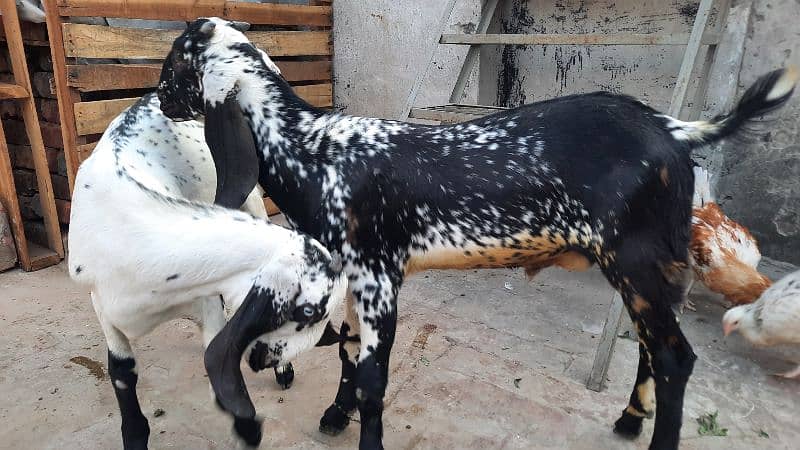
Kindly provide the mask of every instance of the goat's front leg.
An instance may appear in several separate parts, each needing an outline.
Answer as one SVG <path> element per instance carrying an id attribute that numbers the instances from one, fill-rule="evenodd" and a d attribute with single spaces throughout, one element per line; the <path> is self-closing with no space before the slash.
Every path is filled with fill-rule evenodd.
<path id="1" fill-rule="evenodd" d="M 136 393 L 136 386 L 138 379 L 136 363 L 128 338 L 103 317 L 95 296 L 92 295 L 93 302 L 108 345 L 108 374 L 114 389 L 121 415 L 121 430 L 124 450 L 147 450 L 150 431 L 148 422 L 142 412 Z"/>
<path id="2" fill-rule="evenodd" d="M 361 421 L 359 449 L 383 449 L 382 440 L 382 426 L 383 400 L 388 382 L 388 370 L 390 354 L 395 336 L 397 316 L 396 297 L 399 286 L 392 286 L 388 276 L 383 276 L 360 287 L 353 286 L 353 293 L 356 299 L 360 325 L 360 348 L 356 373 L 356 386 L 355 393 Z"/>
<path id="3" fill-rule="evenodd" d="M 345 317 L 340 329 L 339 355 L 342 365 L 341 376 L 336 397 L 333 404 L 326 410 L 320 421 L 319 430 L 323 433 L 331 435 L 338 435 L 350 424 L 350 416 L 357 406 L 355 390 L 356 374 L 356 365 L 358 360 L 360 336 L 359 331 L 360 325 L 357 313 L 355 299 L 351 292 L 347 294 L 345 306 Z"/>

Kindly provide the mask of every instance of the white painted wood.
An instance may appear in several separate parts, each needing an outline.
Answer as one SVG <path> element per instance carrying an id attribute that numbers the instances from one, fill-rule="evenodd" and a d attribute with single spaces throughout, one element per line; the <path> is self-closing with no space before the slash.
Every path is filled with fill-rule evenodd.
<path id="1" fill-rule="evenodd" d="M 449 100 L 450 103 L 460 103 L 467 83 L 475 65 L 480 55 L 480 46 L 470 46 L 459 74 L 455 85 Z M 487 0 L 482 10 L 480 20 L 475 34 L 485 34 L 495 14 L 496 8 L 500 0 Z"/>
<path id="2" fill-rule="evenodd" d="M 669 115 L 678 119 L 684 106 L 684 102 L 696 60 L 699 49 L 702 44 L 702 39 L 708 20 L 714 0 L 701 0 L 686 49 L 682 63 L 670 103 Z"/>
<path id="3" fill-rule="evenodd" d="M 408 97 L 406 103 L 402 112 L 401 117 L 409 117 L 410 110 L 412 108 L 422 84 L 432 64 L 438 44 L 438 39 L 433 38 L 430 48 L 428 61 L 423 70 L 418 73 Z M 441 21 L 433 36 L 441 36 L 450 18 L 456 2 L 456 0 L 449 0 L 445 6 Z"/>
<path id="4" fill-rule="evenodd" d="M 587 382 L 587 388 L 598 392 L 602 390 L 605 384 L 605 380 L 615 344 L 620 323 L 624 309 L 624 304 L 622 298 L 619 293 L 615 291 L 598 347 L 590 375 Z"/>
<path id="5" fill-rule="evenodd" d="M 687 45 L 691 40 L 691 34 L 602 34 L 588 33 L 586 34 L 443 34 L 439 42 L 441 44 L 474 45 Z M 719 43 L 719 34 L 711 32 L 701 35 L 701 44 L 709 45 Z"/>

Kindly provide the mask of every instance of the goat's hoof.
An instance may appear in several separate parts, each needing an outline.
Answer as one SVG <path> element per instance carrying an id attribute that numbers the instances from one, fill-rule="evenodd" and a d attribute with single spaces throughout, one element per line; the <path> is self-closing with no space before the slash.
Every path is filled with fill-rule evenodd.
<path id="1" fill-rule="evenodd" d="M 614 431 L 617 434 L 624 437 L 632 439 L 638 437 L 642 431 L 642 427 L 643 417 L 638 417 L 628 413 L 627 411 L 624 411 L 621 417 L 615 422 Z"/>
<path id="2" fill-rule="evenodd" d="M 234 418 L 234 430 L 237 436 L 249 447 L 255 448 L 259 446 L 262 438 L 262 420 L 257 417 L 252 419 L 240 418 Z"/>
<path id="3" fill-rule="evenodd" d="M 124 450 L 148 450 L 148 437 L 146 436 L 142 438 L 134 439 L 127 441 L 123 441 L 123 446 Z"/>
<path id="4" fill-rule="evenodd" d="M 350 418 L 338 405 L 332 404 L 325 412 L 323 416 L 320 420 L 319 431 L 324 434 L 332 436 L 336 436 L 342 433 L 350 423 Z"/>
<path id="5" fill-rule="evenodd" d="M 275 377 L 278 384 L 284 389 L 289 389 L 293 382 L 295 377 L 293 367 L 290 362 L 283 366 L 279 366 L 274 368 Z"/>

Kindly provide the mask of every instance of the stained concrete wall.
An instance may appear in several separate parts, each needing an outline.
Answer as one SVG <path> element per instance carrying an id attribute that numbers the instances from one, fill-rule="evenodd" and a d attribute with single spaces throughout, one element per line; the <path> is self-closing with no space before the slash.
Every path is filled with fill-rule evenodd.
<path id="1" fill-rule="evenodd" d="M 605 90 L 630 94 L 666 111 L 681 62 L 683 47 L 498 46 L 485 47 L 464 101 L 503 106 L 513 106 L 572 93 Z M 334 2 L 335 76 L 335 104 L 346 113 L 393 118 L 399 118 L 415 77 L 425 66 L 446 1 L 338 0 Z M 800 95 L 795 96 L 788 108 L 774 114 L 768 130 L 753 142 L 736 141 L 698 154 L 716 175 L 717 196 L 729 215 L 749 227 L 759 239 L 764 255 L 800 265 Z M 689 33 L 697 7 L 698 0 L 676 0 L 668 2 L 653 0 L 502 0 L 489 33 Z M 716 84 L 732 83 L 738 95 L 764 71 L 791 63 L 800 64 L 800 36 L 796 23 L 800 13 L 798 0 L 733 0 L 738 22 L 747 29 L 743 52 L 725 51 L 729 69 L 717 74 L 701 114 L 707 117 L 730 104 L 731 89 Z M 434 60 L 415 104 L 420 106 L 446 103 L 466 49 L 458 46 L 436 46 Z M 479 19 L 480 0 L 459 1 L 446 32 L 472 32 Z M 686 105 L 691 105 L 696 84 L 693 79 Z M 710 19 L 713 26 L 719 13 L 715 8 Z"/>
<path id="2" fill-rule="evenodd" d="M 717 190 L 720 202 L 726 213 L 751 229 L 760 242 L 762 253 L 777 259 L 800 264 L 800 92 L 796 92 L 786 108 L 769 115 L 766 121 L 754 128 L 756 138 L 728 143 L 724 149 L 724 156 Z M 752 6 L 752 13 L 744 49 L 744 57 L 739 79 L 739 95 L 765 71 L 790 64 L 800 65 L 800 3 L 796 0 L 755 0 Z"/>
<path id="3" fill-rule="evenodd" d="M 423 71 L 430 57 L 432 46 L 438 39 L 438 29 L 446 2 L 442 0 L 335 0 L 334 5 L 334 37 L 335 105 L 350 114 L 375 116 L 386 118 L 401 118 L 405 104 L 414 81 L 419 73 Z M 417 97 L 416 106 L 427 106 L 447 103 L 466 51 L 466 47 L 448 46 L 435 46 L 434 60 Z M 480 13 L 481 0 L 459 0 L 445 32 L 456 33 L 473 31 L 477 25 Z M 477 94 L 477 83 L 472 82 L 468 88 L 467 101 L 475 102 Z"/>

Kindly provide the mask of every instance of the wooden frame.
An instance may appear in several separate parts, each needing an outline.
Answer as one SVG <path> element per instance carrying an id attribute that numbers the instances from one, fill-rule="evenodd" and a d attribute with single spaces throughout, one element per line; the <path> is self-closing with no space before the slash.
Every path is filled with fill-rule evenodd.
<path id="1" fill-rule="evenodd" d="M 251 23 L 253 30 L 246 33 L 254 43 L 270 55 L 299 95 L 317 107 L 333 107 L 332 64 L 332 9 L 328 2 L 313 1 L 308 5 L 295 5 L 214 0 L 128 0 L 121 2 L 102 0 L 44 0 L 51 48 L 70 190 L 74 188 L 74 178 L 80 163 L 89 156 L 101 134 L 112 119 L 140 96 L 143 90 L 156 88 L 161 66 L 157 61 L 165 57 L 180 30 L 130 28 L 118 26 L 90 25 L 71 22 L 72 17 L 98 17 L 184 21 L 191 21 L 199 17 L 216 16 L 231 20 L 243 20 Z"/>
<path id="2" fill-rule="evenodd" d="M 9 149 L 5 137 L 5 131 L 0 123 L 0 198 L 7 210 L 20 264 L 25 271 L 36 270 L 56 264 L 65 256 L 54 198 L 51 178 L 37 112 L 33 97 L 33 92 L 24 49 L 22 28 L 19 19 L 15 2 L 11 0 L 0 0 L 0 8 L 3 12 L 2 19 L 4 37 L 7 43 L 15 83 L 0 83 L 0 99 L 7 101 L 16 101 L 20 103 L 26 134 L 30 143 L 31 157 L 34 167 L 40 205 L 42 212 L 47 242 L 45 247 L 29 242 L 25 233 L 16 186 L 14 181 Z"/>

